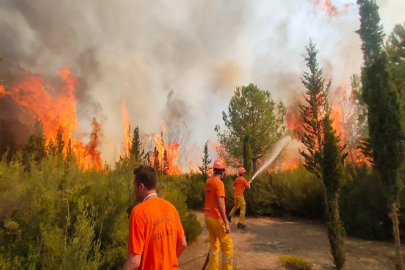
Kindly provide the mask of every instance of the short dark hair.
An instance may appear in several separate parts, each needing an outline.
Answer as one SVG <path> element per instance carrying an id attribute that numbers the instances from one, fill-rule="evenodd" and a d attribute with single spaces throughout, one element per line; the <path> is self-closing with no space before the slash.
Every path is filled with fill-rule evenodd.
<path id="1" fill-rule="evenodd" d="M 214 168 L 213 171 L 214 176 L 215 175 L 219 175 L 223 173 L 225 170 L 226 169 L 220 169 Z"/>
<path id="2" fill-rule="evenodd" d="M 137 168 L 134 169 L 135 180 L 138 187 L 141 184 L 143 184 L 147 190 L 151 190 L 156 188 L 157 179 L 155 170 L 152 166 L 142 165 Z"/>

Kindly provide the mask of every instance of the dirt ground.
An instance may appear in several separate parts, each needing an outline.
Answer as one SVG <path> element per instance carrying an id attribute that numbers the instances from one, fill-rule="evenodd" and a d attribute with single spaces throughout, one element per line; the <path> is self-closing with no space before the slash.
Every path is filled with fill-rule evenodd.
<path id="1" fill-rule="evenodd" d="M 234 269 L 279 270 L 285 269 L 280 263 L 278 257 L 284 254 L 301 256 L 314 264 L 314 269 L 326 270 L 333 269 L 326 232 L 326 228 L 322 224 L 314 222 L 290 219 L 266 218 L 251 218 L 247 217 L 245 223 L 247 227 L 245 230 L 237 230 L 236 225 L 239 217 L 235 216 L 231 226 L 231 234 L 234 246 Z M 373 241 L 366 241 L 348 237 L 346 240 L 347 260 L 345 269 L 352 270 L 374 270 L 395 269 L 394 264 L 395 254 L 393 244 Z M 209 247 L 208 242 L 208 233 L 205 227 L 203 213 L 197 212 L 197 216 L 203 227 L 203 232 L 194 242 L 189 244 L 188 248 L 184 252 L 179 259 L 179 263 L 180 269 L 190 269 L 195 270 L 200 269 L 204 263 Z"/>

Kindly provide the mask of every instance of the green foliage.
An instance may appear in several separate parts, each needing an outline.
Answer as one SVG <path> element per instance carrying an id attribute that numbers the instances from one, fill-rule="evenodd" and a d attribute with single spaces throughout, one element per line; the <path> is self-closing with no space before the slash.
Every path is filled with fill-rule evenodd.
<path id="1" fill-rule="evenodd" d="M 370 144 L 373 151 L 374 166 L 379 172 L 384 183 L 385 191 L 389 199 L 390 204 L 398 199 L 398 195 L 402 186 L 398 176 L 398 171 L 403 161 L 404 152 L 403 145 L 404 138 L 403 121 L 403 114 L 400 105 L 398 93 L 392 78 L 389 68 L 389 62 L 387 54 L 381 51 L 383 35 L 378 12 L 378 7 L 375 1 L 358 0 L 361 19 L 361 28 L 357 31 L 363 43 L 362 47 L 364 58 L 364 66 L 362 70 L 362 82 L 363 98 L 368 107 L 368 120 L 370 139 Z"/>
<path id="2" fill-rule="evenodd" d="M 128 217 L 134 205 L 133 178 L 133 168 L 139 165 L 134 159 L 125 159 L 117 163 L 115 169 L 105 172 L 89 171 L 83 172 L 73 161 L 67 165 L 51 155 L 44 159 L 39 163 L 33 162 L 29 173 L 25 171 L 23 165 L 14 161 L 7 164 L 6 160 L 0 161 L 0 222 L 0 269 L 114 269 L 121 268 L 126 257 L 128 230 Z M 178 209 L 188 240 L 193 240 L 202 230 L 194 214 L 188 210 L 183 192 L 189 186 L 185 179 L 172 179 L 159 174 L 158 182 L 160 187 L 158 192 L 163 197 L 173 202 Z M 14 160 L 19 160 L 22 154 L 18 154 Z"/>
<path id="3" fill-rule="evenodd" d="M 313 266 L 312 263 L 308 262 L 304 259 L 297 256 L 291 255 L 282 255 L 278 257 L 280 261 L 287 269 L 294 270 L 311 270 Z"/>
<path id="4" fill-rule="evenodd" d="M 330 118 L 330 112 L 328 112 L 324 119 L 324 125 L 323 136 L 324 138 L 322 160 L 321 164 L 322 170 L 322 178 L 326 191 L 329 209 L 328 213 L 329 213 L 327 225 L 327 231 L 332 255 L 334 263 L 337 269 L 343 269 L 346 258 L 344 250 L 344 239 L 345 233 L 342 222 L 340 218 L 339 203 L 340 191 L 343 185 L 345 174 L 343 164 L 343 159 L 342 154 L 338 146 L 338 139 L 336 136 L 336 132 L 332 126 L 332 121 Z"/>
<path id="5" fill-rule="evenodd" d="M 323 194 L 321 182 L 304 168 L 301 167 L 295 170 L 278 173 L 273 173 L 269 175 L 259 175 L 252 183 L 252 189 L 246 189 L 244 194 L 247 205 L 247 215 L 256 215 L 289 216 L 291 215 L 299 217 L 314 218 L 319 218 L 323 216 L 324 207 L 323 204 Z M 236 177 L 229 177 L 224 180 L 227 198 L 226 205 L 229 211 L 234 206 L 233 197 L 233 182 Z"/>
<path id="6" fill-rule="evenodd" d="M 46 156 L 46 140 L 43 133 L 43 127 L 41 121 L 37 119 L 35 124 L 34 127 L 33 133 L 29 138 L 28 142 L 25 147 L 25 154 L 29 156 L 33 156 L 35 161 L 38 163 L 39 162 Z"/>
<path id="7" fill-rule="evenodd" d="M 359 35 L 362 41 L 361 50 L 362 48 L 364 62 L 366 66 L 372 62 L 374 57 L 380 54 L 382 42 L 384 37 L 383 28 L 380 24 L 380 18 L 378 12 L 378 6 L 375 0 L 356 0 L 359 7 L 360 23 L 360 29 L 355 32 Z"/>
<path id="8" fill-rule="evenodd" d="M 223 120 L 227 129 L 226 131 L 221 132 L 218 124 L 215 129 L 218 135 L 219 141 L 225 148 L 226 151 L 229 155 L 228 160 L 236 161 L 239 164 L 246 164 L 243 160 L 243 150 L 244 140 L 248 135 L 248 145 L 250 149 L 253 168 L 254 172 L 256 169 L 256 161 L 265 155 L 271 148 L 285 133 L 284 120 L 286 113 L 286 108 L 282 102 L 276 104 L 273 100 L 269 91 L 263 91 L 253 84 L 247 86 L 237 87 L 231 100 L 228 107 L 228 113 L 223 112 Z"/>
<path id="9" fill-rule="evenodd" d="M 370 168 L 364 164 L 359 167 L 350 165 L 346 168 L 347 178 L 346 185 L 342 188 L 340 204 L 341 215 L 344 226 L 348 234 L 359 238 L 368 239 L 387 240 L 392 239 L 391 227 L 391 223 L 387 214 L 387 204 L 385 196 L 381 191 L 383 187 L 378 175 Z"/>
<path id="10" fill-rule="evenodd" d="M 142 142 L 140 136 L 139 129 L 138 125 L 134 130 L 134 132 L 131 145 L 130 154 L 137 162 L 141 162 L 141 160 L 144 154 L 144 151 L 142 147 Z"/>
<path id="11" fill-rule="evenodd" d="M 204 155 L 202 159 L 202 166 L 200 166 L 198 167 L 202 174 L 204 179 L 208 178 L 207 177 L 207 172 L 212 161 L 209 156 L 208 147 L 208 142 L 206 142 L 204 146 Z"/>

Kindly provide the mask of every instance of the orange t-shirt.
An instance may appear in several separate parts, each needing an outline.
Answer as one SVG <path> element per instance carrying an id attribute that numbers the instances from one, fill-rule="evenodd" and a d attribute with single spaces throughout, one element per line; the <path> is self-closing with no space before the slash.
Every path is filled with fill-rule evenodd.
<path id="1" fill-rule="evenodd" d="M 177 211 L 171 203 L 163 199 L 156 197 L 151 197 L 133 208 L 130 218 L 129 227 L 128 250 L 128 254 L 141 254 L 141 263 L 139 269 L 144 270 L 167 270 L 178 269 L 178 265 L 176 251 L 177 240 L 184 236 L 184 231 Z"/>
<path id="2" fill-rule="evenodd" d="M 243 196 L 245 188 L 248 186 L 248 183 L 246 179 L 242 177 L 238 177 L 234 182 L 234 196 Z"/>
<path id="3" fill-rule="evenodd" d="M 221 181 L 219 177 L 215 176 L 213 176 L 208 179 L 206 183 L 205 192 L 205 208 L 204 206 L 205 214 L 206 216 L 221 220 L 222 218 L 219 211 L 217 199 L 218 196 L 222 197 L 224 208 L 225 206 L 225 191 L 223 182 Z"/>

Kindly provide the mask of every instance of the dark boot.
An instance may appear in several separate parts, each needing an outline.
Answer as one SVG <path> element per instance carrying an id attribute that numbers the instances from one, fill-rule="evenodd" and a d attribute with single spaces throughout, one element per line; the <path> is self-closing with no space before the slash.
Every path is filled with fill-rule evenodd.
<path id="1" fill-rule="evenodd" d="M 238 229 L 245 229 L 246 227 L 244 224 L 240 223 L 238 223 L 237 226 Z"/>
<path id="2" fill-rule="evenodd" d="M 229 222 L 230 224 L 231 222 L 231 216 L 228 215 L 227 218 Z"/>

